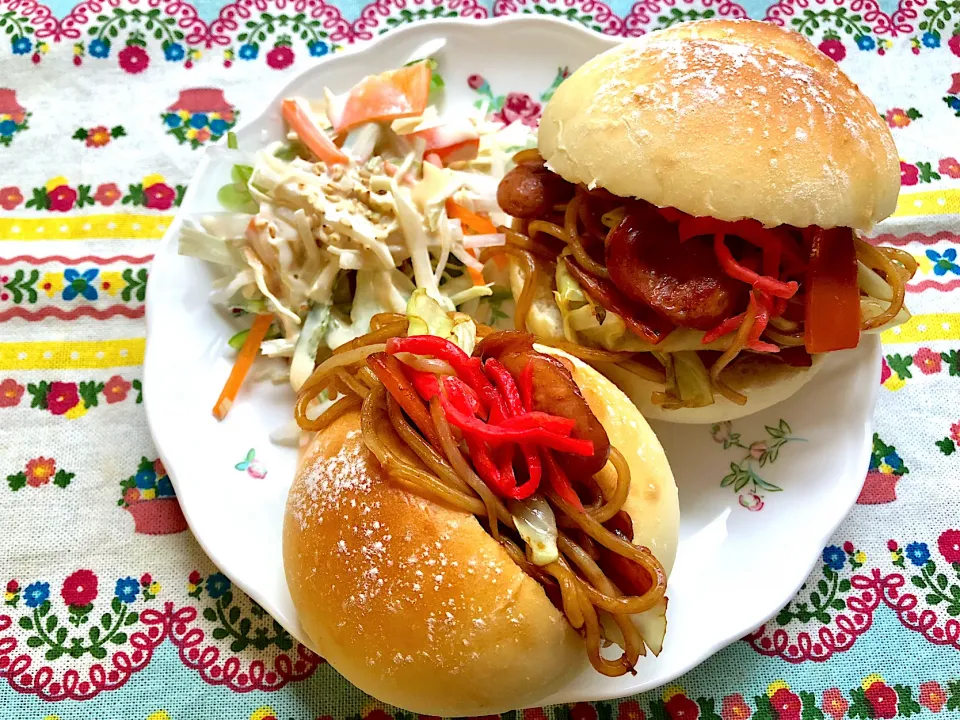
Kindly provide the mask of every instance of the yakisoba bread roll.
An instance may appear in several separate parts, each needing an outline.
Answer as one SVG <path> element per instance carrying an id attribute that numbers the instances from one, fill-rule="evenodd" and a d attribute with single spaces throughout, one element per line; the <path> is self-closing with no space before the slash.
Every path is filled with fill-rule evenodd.
<path id="1" fill-rule="evenodd" d="M 863 332 L 877 332 L 907 320 L 903 291 L 917 264 L 907 252 L 874 246 L 858 235 L 894 211 L 899 188 L 899 160 L 891 135 L 871 102 L 835 64 L 800 35 L 769 23 L 742 20 L 708 20 L 681 24 L 621 44 L 587 62 L 562 83 L 544 109 L 536 150 L 521 151 L 499 187 L 498 202 L 515 219 L 503 251 L 511 257 L 511 285 L 517 301 L 517 325 L 600 366 L 651 417 L 679 422 L 716 422 L 755 412 L 792 395 L 813 377 L 826 353 L 856 347 Z"/>
<path id="2" fill-rule="evenodd" d="M 319 366 L 301 392 L 297 421 L 318 432 L 304 456 L 289 496 L 284 527 L 284 562 L 289 589 L 310 645 L 356 686 L 379 699 L 422 714 L 457 716 L 491 714 L 533 704 L 549 696 L 590 664 L 612 677 L 630 672 L 641 655 L 660 652 L 666 628 L 666 581 L 677 549 L 678 494 L 662 447 L 634 405 L 614 384 L 586 364 L 559 351 L 534 344 L 530 335 L 479 328 L 480 341 L 470 355 L 438 336 L 407 336 L 404 322 L 390 336 L 376 331 Z M 323 390 L 341 396 L 320 418 L 311 419 L 310 405 Z"/>

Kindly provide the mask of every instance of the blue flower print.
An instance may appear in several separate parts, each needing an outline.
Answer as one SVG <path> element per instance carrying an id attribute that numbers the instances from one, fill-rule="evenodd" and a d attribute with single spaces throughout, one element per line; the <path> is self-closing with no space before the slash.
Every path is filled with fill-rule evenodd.
<path id="1" fill-rule="evenodd" d="M 222 119 L 217 119 L 210 121 L 210 130 L 213 135 L 219 136 L 224 134 L 229 128 L 229 124 Z"/>
<path id="2" fill-rule="evenodd" d="M 244 44 L 239 49 L 238 56 L 244 60 L 253 60 L 257 58 L 258 54 L 258 48 L 256 45 L 248 44 Z"/>
<path id="3" fill-rule="evenodd" d="M 846 555 L 842 549 L 836 546 L 829 546 L 824 549 L 822 556 L 824 563 L 830 568 L 835 571 L 839 571 L 843 569 L 846 561 Z"/>
<path id="4" fill-rule="evenodd" d="M 138 595 L 140 586 L 138 581 L 131 577 L 125 577 L 117 580 L 115 588 L 115 595 L 122 603 L 131 603 L 135 601 Z"/>
<path id="5" fill-rule="evenodd" d="M 936 251 L 927 249 L 925 255 L 934 265 L 933 269 L 936 276 L 943 276 L 949 271 L 955 274 L 960 274 L 960 266 L 956 265 L 957 251 L 955 248 L 948 248 L 941 254 Z"/>
<path id="6" fill-rule="evenodd" d="M 31 39 L 21 36 L 12 40 L 12 53 L 19 55 L 24 55 L 29 53 L 32 47 Z"/>
<path id="7" fill-rule="evenodd" d="M 960 110 L 960 97 L 954 96 L 948 96 L 945 100 L 948 107 L 954 110 Z"/>
<path id="8" fill-rule="evenodd" d="M 64 300 L 69 301 L 81 296 L 88 300 L 92 301 L 98 299 L 98 294 L 96 289 L 92 283 L 98 275 L 99 270 L 95 268 L 88 269 L 81 274 L 75 269 L 69 268 L 64 271 L 64 278 L 69 284 L 64 289 L 62 295 Z"/>
<path id="9" fill-rule="evenodd" d="M 907 558 L 916 566 L 923 566 L 930 560 L 930 553 L 926 543 L 913 542 L 907 545 L 905 552 Z"/>
<path id="10" fill-rule="evenodd" d="M 231 587 L 231 583 L 229 579 L 221 573 L 217 572 L 210 575 L 206 582 L 206 591 L 212 599 L 217 599 L 224 595 Z"/>
<path id="11" fill-rule="evenodd" d="M 17 129 L 17 124 L 12 120 L 8 119 L 6 120 L 0 121 L 0 136 L 8 137 L 12 136 Z"/>
<path id="12" fill-rule="evenodd" d="M 921 39 L 922 43 L 925 47 L 932 48 L 937 48 L 940 46 L 941 42 L 939 35 L 928 31 L 924 33 Z"/>
<path id="13" fill-rule="evenodd" d="M 171 497 L 175 496 L 174 487 L 173 489 L 172 483 L 169 477 L 161 477 L 157 484 L 157 497 Z"/>
<path id="14" fill-rule="evenodd" d="M 99 38 L 93 40 L 89 45 L 89 52 L 92 57 L 99 58 L 104 58 L 108 57 L 110 49 L 109 43 Z"/>
<path id="15" fill-rule="evenodd" d="M 868 51 L 873 50 L 876 46 L 874 39 L 870 36 L 866 35 L 862 35 L 856 38 L 856 43 L 859 49 L 864 51 Z"/>
<path id="16" fill-rule="evenodd" d="M 138 472 L 135 477 L 135 484 L 138 489 L 150 489 L 155 487 L 156 483 L 156 472 L 152 469 L 146 469 Z"/>
<path id="17" fill-rule="evenodd" d="M 177 113 L 169 113 L 164 116 L 164 121 L 167 126 L 171 128 L 176 128 L 181 126 L 182 120 Z"/>
<path id="18" fill-rule="evenodd" d="M 35 582 L 26 587 L 24 594 L 25 605 L 30 608 L 37 608 L 49 598 L 49 583 L 41 582 Z"/>
<path id="19" fill-rule="evenodd" d="M 904 468 L 904 465 L 901 457 L 895 451 L 883 457 L 883 463 L 887 464 L 893 469 L 894 473 L 901 474 Z"/>
<path id="20" fill-rule="evenodd" d="M 185 51 L 183 46 L 178 43 L 171 43 L 164 48 L 164 53 L 166 61 L 176 62 L 182 60 L 185 56 Z"/>
<path id="21" fill-rule="evenodd" d="M 314 41 L 308 45 L 309 54 L 314 57 L 321 57 L 327 54 L 329 50 L 327 44 L 321 41 Z"/>
<path id="22" fill-rule="evenodd" d="M 202 113 L 196 113 L 191 116 L 189 120 L 189 124 L 192 128 L 199 129 L 204 128 L 208 123 L 208 118 L 206 114 Z"/>

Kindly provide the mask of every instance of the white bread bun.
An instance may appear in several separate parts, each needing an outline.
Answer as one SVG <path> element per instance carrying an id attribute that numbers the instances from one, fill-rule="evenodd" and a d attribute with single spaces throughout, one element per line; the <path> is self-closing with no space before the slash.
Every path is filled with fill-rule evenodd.
<path id="1" fill-rule="evenodd" d="M 662 386 L 646 380 L 613 364 L 603 364 L 601 370 L 637 405 L 644 417 L 648 419 L 687 424 L 708 424 L 737 419 L 763 410 L 787 399 L 797 392 L 818 373 L 825 359 L 825 355 L 813 355 L 810 368 L 790 366 L 764 354 L 743 353 L 721 374 L 724 381 L 733 389 L 748 396 L 747 404 L 739 405 L 714 392 L 714 404 L 698 408 L 683 408 L 668 410 L 653 403 L 651 399 L 652 393 L 662 390 Z"/>
<path id="2" fill-rule="evenodd" d="M 769 227 L 778 225 L 869 228 L 894 210 L 900 185 L 899 160 L 890 132 L 873 104 L 835 64 L 799 34 L 766 22 L 743 20 L 707 20 L 679 24 L 620 44 L 588 61 L 561 84 L 544 110 L 539 132 L 539 150 L 549 167 L 568 181 L 603 188 L 621 197 L 638 197 L 661 207 L 673 207 L 694 216 L 708 216 L 728 222 L 750 217 Z"/>
<path id="3" fill-rule="evenodd" d="M 522 572 L 472 515 L 447 508 L 399 489 L 382 477 L 377 462 L 362 443 L 358 413 L 345 415 L 318 435 L 307 450 L 290 493 L 284 523 L 283 552 L 288 587 L 310 645 L 352 683 L 380 700 L 417 713 L 447 717 L 494 714 L 539 703 L 589 665 L 583 643 L 535 580 Z M 677 490 L 662 447 L 635 407 L 609 380 L 581 362 L 573 360 L 575 380 L 614 444 L 628 460 L 633 478 L 625 509 L 633 519 L 636 543 L 648 546 L 669 571 L 676 553 L 679 514 Z"/>

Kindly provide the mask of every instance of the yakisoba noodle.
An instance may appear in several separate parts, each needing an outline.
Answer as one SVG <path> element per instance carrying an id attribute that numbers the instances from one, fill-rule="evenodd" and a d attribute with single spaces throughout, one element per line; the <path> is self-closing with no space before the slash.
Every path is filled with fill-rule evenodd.
<path id="1" fill-rule="evenodd" d="M 560 558 L 542 567 L 533 564 L 516 542 L 511 512 L 470 466 L 436 397 L 430 403 L 431 430 L 440 440 L 436 448 L 412 425 L 399 404 L 365 364 L 366 357 L 384 350 L 387 339 L 406 335 L 406 320 L 382 315 L 373 317 L 371 332 L 319 365 L 300 391 L 295 410 L 296 421 L 304 430 L 319 431 L 347 412 L 360 406 L 362 439 L 392 483 L 408 491 L 483 518 L 490 535 L 499 542 L 514 562 L 540 583 L 559 591 L 560 605 L 570 624 L 583 635 L 589 660 L 600 673 L 615 677 L 632 671 L 639 657 L 646 652 L 641 635 L 628 616 L 649 610 L 663 598 L 667 582 L 664 568 L 648 549 L 632 544 L 602 525 L 622 511 L 630 490 L 630 468 L 621 453 L 611 446 L 608 464 L 616 478 L 605 490 L 596 482 L 599 498 L 579 512 L 550 490 L 545 495 L 558 520 Z M 635 562 L 649 577 L 649 587 L 642 595 L 626 596 L 616 588 L 581 542 L 602 547 Z M 310 407 L 324 390 L 343 394 L 333 405 L 317 418 L 311 418 Z M 604 642 L 613 639 L 624 648 L 618 659 L 604 658 L 600 652 Z M 603 628 L 602 617 L 610 615 L 622 638 L 609 638 Z M 524 257 L 525 251 L 513 247 L 506 252 Z M 404 449 L 410 450 L 420 463 L 411 462 Z M 477 334 L 487 335 L 491 329 L 480 326 Z M 394 434 L 377 431 L 390 426 Z"/>
<path id="2" fill-rule="evenodd" d="M 563 227 L 544 218 L 516 221 L 513 228 L 498 228 L 506 237 L 506 246 L 485 250 L 484 259 L 500 254 L 507 254 L 520 262 L 523 268 L 523 285 L 516 304 L 515 323 L 518 330 L 526 331 L 526 319 L 529 314 L 540 271 L 538 260 L 554 266 L 562 252 L 539 240 L 543 236 L 563 242 L 579 266 L 592 275 L 606 279 L 610 277 L 606 267 L 592 258 L 585 248 L 580 229 L 581 222 L 588 225 L 589 211 L 584 212 L 589 195 L 580 186 L 573 197 L 566 203 L 553 207 L 554 213 L 563 215 Z M 891 289 L 892 295 L 887 307 L 877 314 L 861 318 L 861 332 L 881 327 L 892 321 L 902 309 L 905 297 L 905 285 L 917 269 L 916 260 L 908 253 L 894 248 L 874 246 L 854 235 L 857 259 L 867 267 L 880 274 Z M 747 403 L 747 396 L 729 387 L 720 375 L 750 343 L 749 333 L 756 320 L 756 314 L 748 310 L 729 346 L 711 365 L 709 373 L 713 389 L 727 399 L 739 405 Z M 628 359 L 635 353 L 616 353 L 587 347 L 567 341 L 540 339 L 544 343 L 557 346 L 588 362 L 616 362 L 623 368 L 654 382 L 665 383 L 665 374 Z M 763 333 L 768 339 L 785 347 L 799 347 L 806 344 L 802 322 L 771 317 Z M 687 406 L 681 401 L 665 391 L 653 394 L 653 403 L 665 408 L 678 408 Z M 536 150 L 524 150 L 513 157 L 517 166 L 540 159 Z M 599 227 L 593 234 L 613 232 L 613 228 Z M 758 307 L 752 303 L 750 309 Z"/>

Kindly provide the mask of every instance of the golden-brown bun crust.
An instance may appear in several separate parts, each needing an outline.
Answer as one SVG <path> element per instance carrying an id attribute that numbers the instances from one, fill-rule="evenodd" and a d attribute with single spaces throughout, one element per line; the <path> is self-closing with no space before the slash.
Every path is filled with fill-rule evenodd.
<path id="1" fill-rule="evenodd" d="M 588 61 L 560 86 L 544 111 L 539 130 L 539 148 L 549 167 L 569 181 L 604 188 L 619 196 L 641 198 L 661 207 L 673 207 L 690 214 L 730 221 L 752 217 L 767 226 L 779 225 L 868 228 L 894 211 L 900 184 L 899 160 L 890 132 L 873 105 L 837 65 L 798 34 L 765 22 L 742 20 L 709 20 L 684 23 L 623 43 Z"/>
<path id="2" fill-rule="evenodd" d="M 357 412 L 346 415 L 318 435 L 307 451 L 289 496 L 284 525 L 283 551 L 287 582 L 310 645 L 356 686 L 381 700 L 418 713 L 448 717 L 493 714 L 538 703 L 588 666 L 583 642 L 533 579 L 518 568 L 473 516 L 443 507 L 396 488 L 380 475 L 379 466 L 362 444 Z M 626 508 L 634 520 L 635 542 L 650 547 L 669 570 L 676 552 L 678 516 L 677 491 L 661 446 L 637 410 L 606 378 L 578 361 L 574 375 L 601 421 L 615 416 L 622 426 L 610 428 L 610 439 L 629 460 L 634 477 Z"/>
<path id="3" fill-rule="evenodd" d="M 652 392 L 662 391 L 662 386 L 642 379 L 633 373 L 611 364 L 603 365 L 603 371 L 639 408 L 646 419 L 687 424 L 708 424 L 737 419 L 760 411 L 786 400 L 797 392 L 817 374 L 825 359 L 825 355 L 813 355 L 811 368 L 794 367 L 763 355 L 745 352 L 723 374 L 723 378 L 731 388 L 746 395 L 748 399 L 746 404 L 740 406 L 715 392 L 713 404 L 705 407 L 666 410 L 651 401 Z"/>

